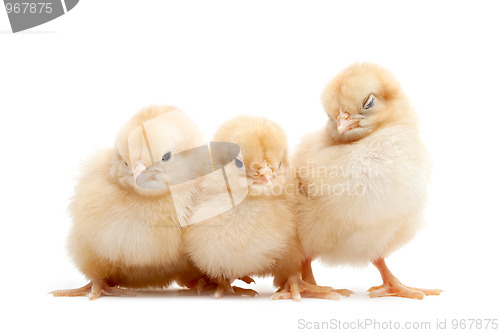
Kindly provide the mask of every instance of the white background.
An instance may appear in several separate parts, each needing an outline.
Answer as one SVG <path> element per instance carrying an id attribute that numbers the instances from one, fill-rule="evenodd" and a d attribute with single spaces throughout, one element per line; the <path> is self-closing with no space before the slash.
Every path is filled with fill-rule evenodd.
<path id="1" fill-rule="evenodd" d="M 215 328 L 221 331 L 299 330 L 299 318 L 308 322 L 332 320 L 429 321 L 435 329 L 436 320 L 447 320 L 449 330 L 453 318 L 500 318 L 498 282 L 499 230 L 499 175 L 500 67 L 498 2 L 492 1 L 376 1 L 225 1 L 81 1 L 69 14 L 23 33 L 11 34 L 6 12 L 0 8 L 0 120 L 1 230 L 0 239 L 2 303 L 8 307 L 2 311 L 0 325 L 5 330 L 98 331 L 115 328 L 127 332 L 142 329 L 146 332 L 189 331 Z M 265 115 L 279 122 L 287 131 L 292 148 L 303 135 L 324 125 L 326 119 L 318 98 L 325 83 L 339 71 L 355 61 L 372 61 L 388 67 L 399 79 L 420 114 L 422 135 L 433 157 L 434 169 L 427 214 L 428 226 L 414 241 L 389 258 L 388 264 L 405 285 L 443 289 L 440 297 L 427 297 L 422 301 L 394 298 L 368 299 L 366 289 L 381 282 L 375 267 L 358 268 L 313 266 L 319 283 L 353 290 L 358 294 L 338 302 L 306 299 L 299 303 L 269 300 L 274 290 L 269 279 L 258 280 L 256 287 L 262 296 L 254 299 L 231 297 L 215 300 L 210 297 L 178 296 L 176 292 L 133 298 L 102 298 L 92 303 L 84 298 L 54 298 L 46 293 L 54 289 L 79 287 L 87 282 L 66 257 L 65 242 L 71 222 L 66 210 L 81 163 L 95 148 L 111 146 L 119 126 L 141 107 L 155 103 L 178 105 L 193 117 L 209 137 L 220 123 L 238 114 Z"/>

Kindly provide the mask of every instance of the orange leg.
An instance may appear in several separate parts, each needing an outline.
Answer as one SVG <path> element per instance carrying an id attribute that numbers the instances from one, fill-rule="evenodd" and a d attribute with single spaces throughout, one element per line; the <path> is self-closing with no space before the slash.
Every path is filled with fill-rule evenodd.
<path id="1" fill-rule="evenodd" d="M 368 291 L 370 297 L 385 297 L 389 296 L 402 297 L 417 299 L 423 299 L 427 295 L 438 295 L 443 291 L 438 289 L 426 289 L 414 288 L 403 285 L 391 272 L 388 268 L 385 262 L 385 259 L 381 258 L 372 262 L 379 271 L 383 280 L 383 284 L 379 286 L 370 288 Z"/>
<path id="2" fill-rule="evenodd" d="M 314 277 L 312 270 L 312 265 L 311 267 L 312 262 L 311 258 L 307 258 L 302 264 L 302 278 L 304 281 L 309 283 L 315 285 L 317 284 Z"/>

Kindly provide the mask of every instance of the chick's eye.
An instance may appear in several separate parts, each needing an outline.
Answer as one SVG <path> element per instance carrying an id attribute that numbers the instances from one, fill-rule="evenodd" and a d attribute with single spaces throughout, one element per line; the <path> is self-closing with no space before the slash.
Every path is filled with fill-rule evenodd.
<path id="1" fill-rule="evenodd" d="M 124 161 L 123 160 L 123 165 L 126 167 L 128 167 L 128 163 Z"/>
<path id="2" fill-rule="evenodd" d="M 163 155 L 162 160 L 163 162 L 167 162 L 171 160 L 173 156 L 173 153 L 170 151 Z"/>
<path id="3" fill-rule="evenodd" d="M 235 166 L 238 170 L 242 170 L 244 166 L 244 164 L 242 160 L 238 157 L 235 157 L 233 161 L 233 162 Z"/>
<path id="4" fill-rule="evenodd" d="M 374 106 L 375 102 L 375 98 L 373 94 L 370 94 L 365 100 L 363 103 L 363 109 L 369 109 Z"/>

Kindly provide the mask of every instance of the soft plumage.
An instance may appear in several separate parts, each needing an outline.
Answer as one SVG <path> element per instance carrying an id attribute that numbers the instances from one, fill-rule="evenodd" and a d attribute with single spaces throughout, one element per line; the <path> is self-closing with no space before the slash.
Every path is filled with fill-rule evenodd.
<path id="1" fill-rule="evenodd" d="M 175 209 L 169 188 L 149 189 L 138 186 L 135 180 L 139 173 L 146 170 L 155 163 L 161 163 L 163 156 L 169 152 L 176 153 L 203 144 L 203 138 L 198 129 L 185 114 L 173 107 L 153 106 L 142 110 L 124 125 L 118 134 L 114 148 L 100 151 L 86 161 L 81 178 L 76 186 L 70 208 L 73 224 L 68 240 L 68 251 L 76 266 L 90 281 L 88 285 L 79 289 L 52 292 L 56 296 L 82 296 L 88 294 L 91 300 L 102 294 L 113 295 L 129 295 L 134 293 L 124 288 L 165 287 L 177 278 L 180 284 L 185 284 L 201 275 L 188 263 L 182 252 L 181 239 L 181 229 L 178 219 L 188 219 L 195 191 L 192 185 L 176 191 L 176 199 L 183 203 L 184 210 Z M 142 135 L 132 135 L 139 129 L 147 127 L 147 145 Z"/>
<path id="2" fill-rule="evenodd" d="M 263 118 L 240 116 L 228 121 L 220 127 L 214 137 L 214 141 L 235 143 L 240 146 L 244 161 L 248 183 L 248 196 L 237 206 L 219 215 L 188 227 L 185 236 L 186 251 L 196 267 L 218 284 L 215 296 L 220 298 L 223 293 L 237 293 L 255 295 L 253 291 L 229 286 L 235 279 L 242 278 L 247 281 L 246 276 L 261 276 L 272 275 L 276 286 L 282 288 L 279 297 L 300 299 L 300 292 L 309 292 L 326 297 L 333 294 L 329 288 L 308 285 L 300 280 L 301 262 L 303 258 L 297 236 L 295 219 L 292 208 L 295 203 L 296 186 L 293 174 L 289 172 L 289 159 L 287 149 L 287 141 L 284 131 L 275 123 Z M 213 183 L 207 182 L 201 184 L 199 205 L 210 199 L 204 195 L 212 193 Z M 289 284 L 293 284 L 295 292 L 290 295 Z"/>
<path id="3" fill-rule="evenodd" d="M 371 290 L 370 297 L 390 295 L 421 298 L 426 294 L 438 294 L 437 290 L 412 289 L 401 285 L 385 266 L 384 258 L 412 239 L 423 224 L 423 213 L 426 197 L 426 190 L 430 177 L 430 166 L 428 154 L 419 137 L 416 115 L 399 84 L 388 71 L 376 65 L 364 63 L 350 66 L 328 83 L 322 94 L 322 102 L 329 119 L 324 129 L 306 136 L 298 147 L 294 159 L 300 186 L 300 208 L 298 228 L 307 259 L 322 258 L 326 263 L 357 265 L 373 262 L 382 274 L 384 285 Z"/>

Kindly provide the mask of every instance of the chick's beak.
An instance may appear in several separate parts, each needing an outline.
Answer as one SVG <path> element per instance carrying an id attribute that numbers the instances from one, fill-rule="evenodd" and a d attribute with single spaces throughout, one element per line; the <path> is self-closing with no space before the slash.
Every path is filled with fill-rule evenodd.
<path id="1" fill-rule="evenodd" d="M 256 180 L 257 183 L 262 184 L 267 186 L 272 184 L 273 180 L 273 173 L 272 169 L 267 166 L 264 167 L 259 169 L 258 171 L 258 175 L 255 180 Z"/>
<path id="2" fill-rule="evenodd" d="M 133 171 L 134 176 L 134 180 L 137 184 L 137 179 L 140 174 L 144 171 L 145 171 L 147 167 L 146 167 L 145 163 L 141 160 L 137 162 L 136 163 L 135 167 Z"/>
<path id="3" fill-rule="evenodd" d="M 134 170 L 134 177 L 136 185 L 142 188 L 149 189 L 166 189 L 165 177 L 162 171 L 161 166 L 155 165 L 147 166 L 143 161 L 138 161 Z"/>
<path id="4" fill-rule="evenodd" d="M 337 118 L 337 129 L 339 134 L 341 134 L 357 127 L 359 127 L 359 123 L 360 119 L 351 119 L 351 117 L 349 113 L 345 112 L 341 109 L 340 108 L 340 112 Z"/>

